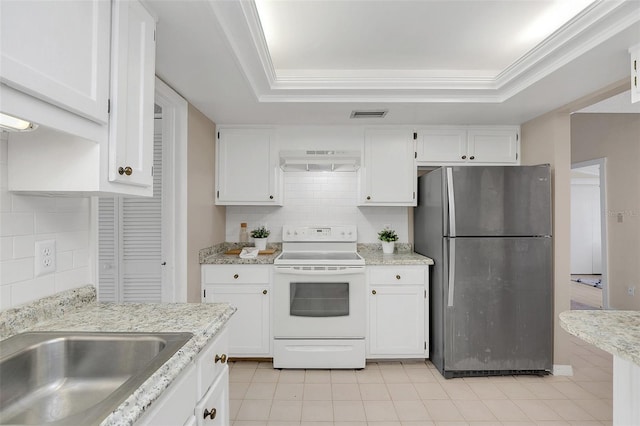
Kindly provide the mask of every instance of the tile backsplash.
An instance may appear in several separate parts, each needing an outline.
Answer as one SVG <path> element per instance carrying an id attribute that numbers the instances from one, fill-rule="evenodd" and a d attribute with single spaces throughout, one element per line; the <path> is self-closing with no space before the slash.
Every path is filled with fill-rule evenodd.
<path id="1" fill-rule="evenodd" d="M 82 286 L 90 283 L 89 239 L 90 233 L 90 198 L 60 197 L 17 195 L 7 191 L 8 167 L 7 159 L 8 143 L 8 135 L 4 132 L 0 137 L 0 310 L 5 309 L 62 291 Z M 34 277 L 35 251 L 35 241 L 55 239 L 56 245 L 56 271 L 39 277 Z"/>
<path id="2" fill-rule="evenodd" d="M 356 172 L 285 172 L 284 176 L 284 202 L 282 207 L 262 206 L 226 206 L 226 241 L 235 242 L 239 240 L 240 222 L 247 222 L 249 230 L 263 224 L 272 231 L 268 241 L 277 242 L 282 241 L 282 228 L 283 224 L 304 225 L 329 225 L 356 224 L 358 228 L 358 243 L 377 243 L 377 233 L 386 225 L 391 225 L 398 233 L 400 242 L 408 242 L 408 207 L 357 207 L 358 182 Z"/>

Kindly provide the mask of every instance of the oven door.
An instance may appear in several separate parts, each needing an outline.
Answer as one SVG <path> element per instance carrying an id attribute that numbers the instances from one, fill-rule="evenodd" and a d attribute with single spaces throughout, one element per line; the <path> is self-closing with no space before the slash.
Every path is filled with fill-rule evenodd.
<path id="1" fill-rule="evenodd" d="M 275 271 L 273 296 L 274 314 L 274 337 L 278 339 L 353 338 L 364 338 L 366 326 L 366 303 L 364 267 L 338 266 L 276 266 Z"/>

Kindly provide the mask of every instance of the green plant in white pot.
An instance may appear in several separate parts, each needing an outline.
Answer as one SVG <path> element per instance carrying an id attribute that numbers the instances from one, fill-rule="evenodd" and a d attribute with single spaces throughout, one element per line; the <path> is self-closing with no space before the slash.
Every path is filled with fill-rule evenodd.
<path id="1" fill-rule="evenodd" d="M 378 238 L 382 243 L 383 254 L 391 254 L 394 252 L 395 240 L 396 242 L 399 238 L 397 234 L 394 230 L 389 228 L 386 228 L 378 233 Z"/>
<path id="2" fill-rule="evenodd" d="M 261 227 L 256 228 L 251 231 L 251 236 L 254 240 L 254 246 L 260 250 L 265 250 L 268 236 L 270 235 L 270 231 L 264 226 L 259 226 Z"/>

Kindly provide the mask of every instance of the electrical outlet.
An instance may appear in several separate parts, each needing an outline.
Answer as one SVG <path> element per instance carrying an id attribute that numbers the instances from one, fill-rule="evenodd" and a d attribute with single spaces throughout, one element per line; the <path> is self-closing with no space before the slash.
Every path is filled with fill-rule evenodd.
<path id="1" fill-rule="evenodd" d="M 35 265 L 34 272 L 36 277 L 54 272 L 56 271 L 56 255 L 55 240 L 44 240 L 35 242 Z"/>
<path id="2" fill-rule="evenodd" d="M 628 295 L 631 296 L 635 296 L 635 286 L 629 286 L 628 289 Z"/>

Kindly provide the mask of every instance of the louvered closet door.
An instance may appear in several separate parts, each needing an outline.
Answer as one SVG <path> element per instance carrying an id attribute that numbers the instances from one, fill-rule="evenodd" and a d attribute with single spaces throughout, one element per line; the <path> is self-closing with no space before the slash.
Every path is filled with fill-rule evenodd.
<path id="1" fill-rule="evenodd" d="M 99 216 L 98 233 L 99 231 L 99 272 L 98 299 L 102 302 L 116 302 L 119 300 L 118 293 L 118 257 L 117 253 L 118 243 L 118 215 L 115 214 L 116 211 L 117 199 L 111 198 L 101 197 L 98 202 Z"/>
<path id="2" fill-rule="evenodd" d="M 101 199 L 99 205 L 100 226 L 99 260 L 100 274 L 100 300 L 120 302 L 162 302 L 162 265 L 163 260 L 162 241 L 162 148 L 161 133 L 154 136 L 154 168 L 153 197 L 116 197 L 112 199 Z"/>

